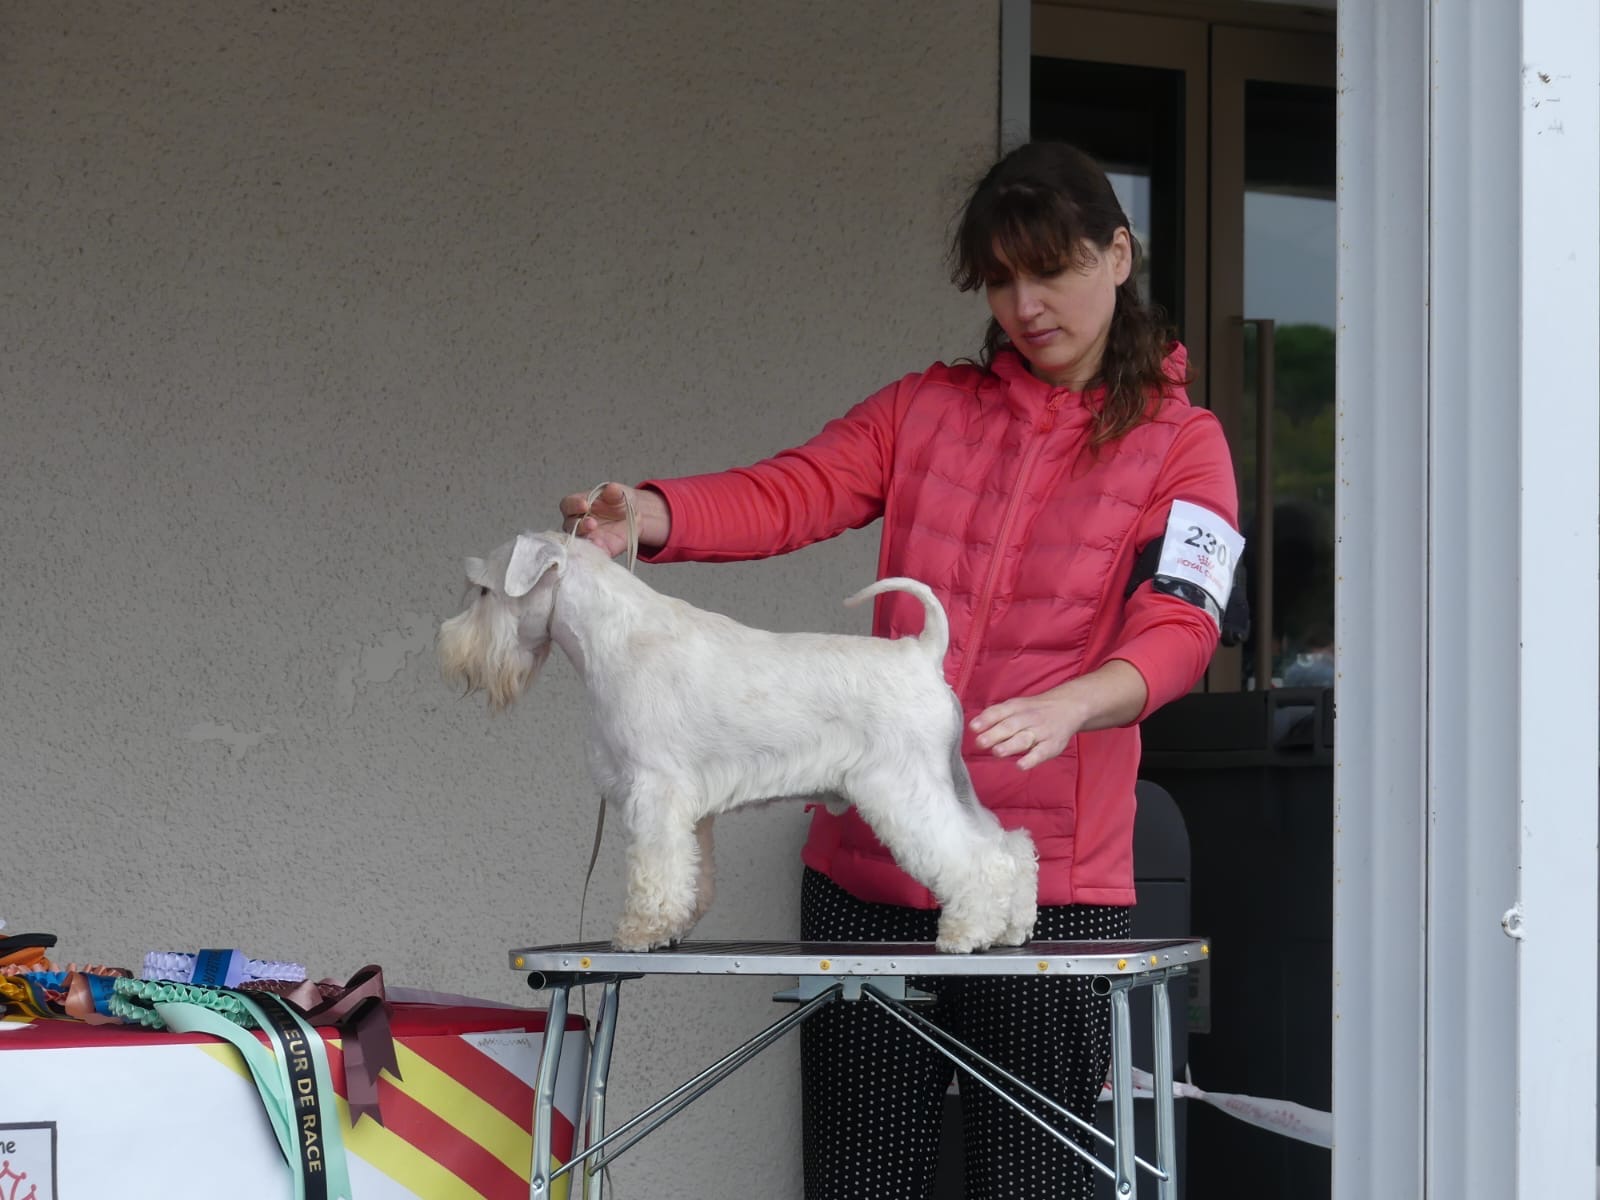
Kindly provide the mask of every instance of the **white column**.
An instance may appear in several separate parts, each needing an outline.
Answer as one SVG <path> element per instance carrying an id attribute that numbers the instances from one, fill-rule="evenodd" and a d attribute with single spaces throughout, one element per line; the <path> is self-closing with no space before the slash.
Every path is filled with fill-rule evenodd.
<path id="1" fill-rule="evenodd" d="M 1600 6 L 1593 0 L 1525 0 L 1521 7 L 1520 110 L 1520 274 L 1516 301 L 1520 332 L 1518 631 L 1517 719 L 1521 937 L 1517 973 L 1517 1196 L 1591 1195 L 1596 1157 L 1596 886 L 1600 620 L 1600 555 L 1597 551 L 1600 484 L 1600 98 Z"/>
<path id="2" fill-rule="evenodd" d="M 1338 250 L 1336 571 L 1337 719 L 1335 772 L 1333 1194 L 1337 1200 L 1422 1196 L 1424 1005 L 1425 721 L 1427 366 L 1427 7 L 1423 0 L 1345 0 L 1338 13 Z"/>
<path id="3" fill-rule="evenodd" d="M 1513 1199 L 1516 1159 L 1510 1148 L 1515 1119 L 1515 946 L 1498 925 L 1516 890 L 1517 589 L 1514 568 L 1519 538 L 1517 486 L 1518 362 L 1515 299 L 1519 266 L 1517 4 L 1443 0 L 1435 4 L 1431 43 L 1433 111 L 1430 126 L 1430 265 L 1428 495 L 1429 646 L 1427 759 L 1428 875 L 1427 1023 L 1430 1043 L 1426 1082 L 1428 1195 Z"/>
<path id="4" fill-rule="evenodd" d="M 1590 1195 L 1595 1188 L 1597 733 L 1600 687 L 1600 9 L 1594 1 L 1346 0 L 1340 5 L 1339 716 L 1336 798 L 1335 1197 L 1414 1196 L 1475 1200 Z M 1500 928 L 1509 911 L 1520 941 Z"/>

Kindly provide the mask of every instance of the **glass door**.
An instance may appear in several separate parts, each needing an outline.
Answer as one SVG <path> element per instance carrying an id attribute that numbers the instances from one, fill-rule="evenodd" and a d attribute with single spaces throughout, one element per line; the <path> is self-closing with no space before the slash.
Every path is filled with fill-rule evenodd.
<path id="1" fill-rule="evenodd" d="M 1238 25 L 1244 6 L 1193 0 L 1180 19 L 1035 3 L 1030 81 L 1031 137 L 1073 141 L 1105 163 L 1151 260 L 1148 293 L 1174 317 L 1198 375 L 1190 399 L 1213 409 L 1227 434 L 1237 470 L 1254 632 L 1246 646 L 1217 651 L 1204 689 L 1166 706 L 1142 724 L 1141 780 L 1170 796 L 1178 823 L 1141 801 L 1134 841 L 1138 936 L 1204 933 L 1215 953 L 1190 982 L 1182 1051 L 1199 1087 L 1327 1108 L 1331 1105 L 1333 604 L 1335 50 L 1331 16 L 1278 5 L 1250 7 L 1256 27 Z M 1189 1105 L 1179 1124 L 1181 1200 L 1223 1200 L 1245 1190 L 1315 1200 L 1331 1193 L 1327 1150 L 1259 1130 L 1203 1106 Z M 1184 846 L 1189 868 L 1178 878 L 1164 878 L 1140 842 Z M 1180 896 L 1175 915 L 1158 909 L 1168 894 Z"/>
<path id="2" fill-rule="evenodd" d="M 1332 685 L 1332 534 L 1334 282 L 1334 40 L 1326 34 L 1242 28 L 1192 19 L 1105 12 L 1051 4 L 1033 8 L 1030 86 L 1031 137 L 1071 141 L 1105 165 L 1145 252 L 1144 292 L 1166 312 L 1190 351 L 1193 402 L 1213 408 L 1227 431 L 1238 475 L 1253 633 L 1245 647 L 1219 649 L 1205 685 L 1212 692 Z"/>
<path id="3" fill-rule="evenodd" d="M 1333 37 L 1217 25 L 1211 31 L 1210 215 L 1209 260 L 1211 403 L 1228 434 L 1239 478 L 1246 583 L 1252 595 L 1252 635 L 1239 654 L 1217 657 L 1210 676 L 1212 693 L 1172 712 L 1167 744 L 1203 729 L 1210 743 L 1200 754 L 1171 754 L 1170 787 L 1181 790 L 1194 861 L 1194 920 L 1212 933 L 1211 1034 L 1200 1040 L 1190 1059 L 1216 1090 L 1294 1101 L 1325 1112 L 1332 1101 L 1333 639 L 1333 524 L 1335 279 L 1335 47 Z M 1243 1161 L 1268 1194 L 1326 1197 L 1331 1187 L 1329 1154 L 1324 1148 L 1222 1122 L 1195 1120 L 1190 1200 L 1230 1194 L 1218 1180 Z"/>
<path id="4" fill-rule="evenodd" d="M 1217 27 L 1212 41 L 1211 270 L 1211 404 L 1228 431 L 1240 482 L 1241 522 L 1248 544 L 1244 562 L 1252 598 L 1253 631 L 1239 662 L 1223 664 L 1213 674 L 1213 688 L 1333 687 L 1333 518 L 1335 281 L 1335 103 L 1331 47 L 1324 37 Z"/>

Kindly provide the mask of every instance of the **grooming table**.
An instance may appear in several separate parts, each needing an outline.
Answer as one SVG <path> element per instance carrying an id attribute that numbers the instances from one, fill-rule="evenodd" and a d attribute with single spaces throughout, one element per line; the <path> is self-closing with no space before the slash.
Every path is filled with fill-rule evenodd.
<path id="1" fill-rule="evenodd" d="M 601 1199 L 604 1167 L 771 1044 L 835 1000 L 878 1005 L 913 1036 L 919 1037 L 1114 1181 L 1118 1198 L 1136 1198 L 1139 1168 L 1155 1177 L 1158 1200 L 1176 1200 L 1176 1182 L 1169 982 L 1206 957 L 1210 948 L 1201 940 L 1132 940 L 1116 941 L 1041 942 L 971 954 L 940 954 L 931 943 L 691 942 L 648 953 L 615 952 L 603 941 L 545 946 L 511 951 L 511 968 L 528 974 L 529 986 L 550 991 L 549 1019 L 558 1029 L 567 1017 L 571 988 L 599 984 L 603 990 L 572 1157 L 552 1171 L 549 1150 L 551 1108 L 561 1053 L 561 1038 L 544 1040 L 537 1081 L 530 1200 L 549 1200 L 552 1182 L 582 1163 L 585 1200 Z M 1092 976 L 1091 988 L 1111 999 L 1113 1137 L 1105 1134 L 931 1023 L 913 1007 L 931 997 L 907 985 L 912 976 L 1004 976 L 1046 977 Z M 612 1132 L 604 1129 L 606 1091 L 622 981 L 650 975 L 752 975 L 798 977 L 798 986 L 774 996 L 797 1007 Z M 1129 993 L 1140 987 L 1152 989 L 1156 1163 L 1135 1157 Z M 1019 1093 L 1048 1108 L 1076 1131 L 1110 1147 L 1110 1164 L 1022 1104 Z"/>

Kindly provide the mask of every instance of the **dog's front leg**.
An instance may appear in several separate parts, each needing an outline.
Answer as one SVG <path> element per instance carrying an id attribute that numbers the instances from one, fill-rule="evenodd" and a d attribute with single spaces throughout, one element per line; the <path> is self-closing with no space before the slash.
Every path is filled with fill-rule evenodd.
<path id="1" fill-rule="evenodd" d="M 629 797 L 622 806 L 627 829 L 627 884 L 623 910 L 613 937 L 614 948 L 625 951 L 645 951 L 671 945 L 683 937 L 697 920 L 698 861 L 700 857 L 695 827 L 672 802 L 670 793 L 644 792 Z"/>

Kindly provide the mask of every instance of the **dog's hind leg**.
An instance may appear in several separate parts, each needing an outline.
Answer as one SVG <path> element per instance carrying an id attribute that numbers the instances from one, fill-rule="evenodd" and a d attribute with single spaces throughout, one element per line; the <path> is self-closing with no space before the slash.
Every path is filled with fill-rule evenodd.
<path id="1" fill-rule="evenodd" d="M 695 904 L 691 924 L 696 923 L 711 907 L 715 895 L 714 872 L 713 816 L 706 816 L 697 823 L 694 830 L 698 853 Z"/>
<path id="2" fill-rule="evenodd" d="M 990 814 L 962 801 L 944 775 L 899 762 L 900 771 L 879 767 L 847 781 L 847 795 L 902 869 L 931 890 L 942 908 L 935 945 L 946 952 L 967 952 L 995 945 L 1008 929 L 1014 887 L 1012 855 L 1000 845 L 1001 830 Z"/>
<path id="3" fill-rule="evenodd" d="M 1008 852 L 1013 866 L 1013 887 L 1011 892 L 1007 926 L 998 940 L 1000 945 L 1022 945 L 1031 940 L 1037 917 L 1038 866 L 1036 849 L 1030 835 L 1021 829 L 1002 832 L 1002 841 Z"/>
<path id="4" fill-rule="evenodd" d="M 623 910 L 612 939 L 617 950 L 642 951 L 668 946 L 683 937 L 697 920 L 696 905 L 700 856 L 695 827 L 682 806 L 674 803 L 671 791 L 652 791 L 633 794 L 620 805 L 627 833 L 627 882 Z"/>
<path id="5" fill-rule="evenodd" d="M 940 950 L 955 951 L 1025 943 L 1031 935 L 1035 917 L 1032 905 L 1021 897 L 1036 896 L 1037 866 L 1027 834 L 1019 835 L 1027 842 L 1025 858 L 1018 855 L 1010 844 L 1014 834 L 1005 832 L 989 811 L 967 809 L 962 812 L 968 823 L 961 874 L 954 877 L 946 894 L 938 894 L 942 908 L 935 942 Z"/>

